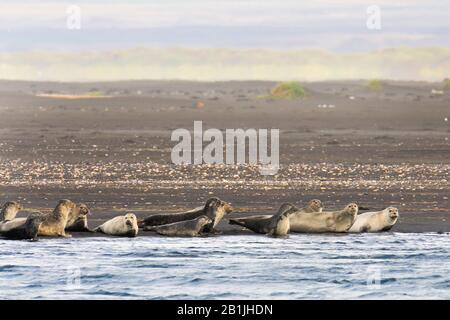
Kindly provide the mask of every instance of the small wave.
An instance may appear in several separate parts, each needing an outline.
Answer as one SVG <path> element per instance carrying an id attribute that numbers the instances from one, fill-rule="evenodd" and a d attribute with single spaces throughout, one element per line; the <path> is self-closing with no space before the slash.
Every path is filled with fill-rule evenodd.
<path id="1" fill-rule="evenodd" d="M 98 296 L 98 295 L 102 296 L 129 297 L 138 297 L 137 295 L 122 291 L 111 291 L 100 289 L 101 290 L 87 292 L 88 295 L 93 295 Z"/>
<path id="2" fill-rule="evenodd" d="M 136 238 L 132 240 L 113 238 L 72 239 L 76 242 L 44 240 L 33 244 L 21 243 L 18 251 L 17 242 L 1 242 L 0 251 L 4 264 L 0 266 L 0 297 L 28 299 L 48 299 L 61 297 L 73 299 L 96 298 L 222 299 L 312 298 L 317 299 L 347 298 L 352 299 L 390 299 L 427 297 L 450 298 L 450 275 L 447 267 L 450 263 L 450 239 L 447 235 L 431 234 L 391 234 L 376 234 L 350 235 L 338 239 L 331 235 L 294 235 L 289 239 L 276 239 L 247 235 L 228 237 L 179 239 L 165 238 Z M 80 278 L 82 286 L 80 290 L 68 290 L 66 284 L 68 275 L 64 269 L 80 265 Z M 374 289 L 367 284 L 372 268 L 378 269 L 380 290 Z M 55 276 L 49 277 L 48 269 Z"/>

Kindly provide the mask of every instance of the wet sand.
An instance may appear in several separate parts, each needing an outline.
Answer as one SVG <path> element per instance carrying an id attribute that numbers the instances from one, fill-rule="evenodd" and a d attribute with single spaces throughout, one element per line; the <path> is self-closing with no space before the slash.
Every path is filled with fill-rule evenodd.
<path id="1" fill-rule="evenodd" d="M 94 227 L 111 217 L 131 211 L 141 218 L 153 213 L 182 211 L 202 204 L 213 195 L 230 202 L 235 208 L 234 216 L 275 212 L 282 203 L 291 202 L 300 205 L 313 198 L 321 199 L 327 209 L 341 208 L 351 201 L 375 210 L 392 205 L 400 208 L 400 219 L 392 232 L 450 232 L 450 122 L 450 92 L 435 94 L 432 90 L 441 90 L 441 83 L 387 82 L 381 90 L 370 90 L 364 81 L 350 81 L 306 83 L 307 96 L 299 100 L 267 99 L 268 90 L 276 84 L 272 82 L 217 82 L 139 81 L 96 83 L 44 83 L 0 81 L 0 201 L 19 200 L 27 209 L 19 214 L 24 217 L 29 211 L 49 211 L 60 198 L 68 198 L 91 206 L 90 226 Z M 274 177 L 261 176 L 257 168 L 249 166 L 172 166 L 170 156 L 171 149 L 176 143 L 170 140 L 171 130 L 178 128 L 192 130 L 194 120 L 203 120 L 203 128 L 231 128 L 280 129 L 280 172 Z M 239 234 L 241 229 L 222 222 L 219 227 L 226 234 Z"/>

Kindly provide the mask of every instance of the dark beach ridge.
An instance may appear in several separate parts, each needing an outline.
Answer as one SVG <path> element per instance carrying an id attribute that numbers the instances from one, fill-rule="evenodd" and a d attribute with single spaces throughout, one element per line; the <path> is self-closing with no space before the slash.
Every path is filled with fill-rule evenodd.
<path id="1" fill-rule="evenodd" d="M 391 205 L 399 208 L 401 217 L 391 232 L 450 232 L 450 122 L 450 92 L 436 93 L 443 85 L 439 83 L 386 81 L 381 91 L 368 89 L 366 81 L 344 81 L 305 83 L 306 98 L 289 100 L 267 99 L 267 93 L 276 83 L 259 81 L 237 82 L 133 81 L 98 83 L 71 83 L 0 81 L 0 202 L 17 199 L 26 207 L 18 216 L 24 216 L 31 211 L 49 211 L 63 198 L 85 203 L 92 209 L 89 225 L 93 227 L 112 217 L 133 211 L 140 219 L 154 213 L 183 211 L 201 205 L 213 195 L 231 203 L 235 209 L 231 217 L 275 212 L 282 203 L 289 202 L 301 205 L 314 198 L 321 199 L 327 209 L 341 209 L 350 201 L 377 211 Z M 182 127 L 192 131 L 195 120 L 202 120 L 204 128 L 280 129 L 280 170 L 276 176 L 261 176 L 257 168 L 249 166 L 176 166 L 171 163 L 170 152 L 175 143 L 170 140 L 172 130 Z M 251 234 L 224 221 L 218 226 L 224 235 Z M 71 233 L 76 237 L 97 236 L 89 233 Z M 155 235 L 149 232 L 140 232 L 139 236 Z"/>

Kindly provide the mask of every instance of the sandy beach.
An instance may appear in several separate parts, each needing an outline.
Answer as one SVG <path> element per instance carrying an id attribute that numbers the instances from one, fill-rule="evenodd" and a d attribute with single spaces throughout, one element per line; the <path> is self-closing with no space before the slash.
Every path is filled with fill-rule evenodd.
<path id="1" fill-rule="evenodd" d="M 313 198 L 322 199 L 326 209 L 337 209 L 352 201 L 376 211 L 388 206 L 398 206 L 401 216 L 392 232 L 450 232 L 450 139 L 450 91 L 441 91 L 442 83 L 384 81 L 382 89 L 376 90 L 367 86 L 367 81 L 341 81 L 304 83 L 306 97 L 292 100 L 270 99 L 266 95 L 276 83 L 261 81 L 198 82 L 180 81 L 132 81 L 93 83 L 75 83 L 0 81 L 0 202 L 18 200 L 27 208 L 18 216 L 25 216 L 31 211 L 50 211 L 62 197 L 85 203 L 92 209 L 89 225 L 93 227 L 111 217 L 133 211 L 140 219 L 153 213 L 182 211 L 201 205 L 213 195 L 231 203 L 235 209 L 233 216 L 275 212 L 282 203 L 291 202 L 300 205 Z M 170 140 L 171 131 L 177 128 L 192 129 L 195 120 L 202 120 L 204 128 L 280 129 L 280 171 L 273 177 L 261 176 L 256 168 L 248 166 L 173 166 L 170 156 L 171 149 L 176 143 Z M 240 228 L 228 226 L 225 220 L 219 227 L 226 234 L 243 234 Z"/>

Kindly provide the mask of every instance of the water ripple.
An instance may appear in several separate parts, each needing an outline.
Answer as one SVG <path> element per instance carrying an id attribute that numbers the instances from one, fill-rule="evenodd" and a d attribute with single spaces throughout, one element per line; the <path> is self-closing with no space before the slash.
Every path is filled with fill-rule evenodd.
<path id="1" fill-rule="evenodd" d="M 364 234 L 340 236 L 326 235 L 293 235 L 288 239 L 248 236 L 226 236 L 206 238 L 141 238 L 129 239 L 105 238 L 45 240 L 33 243 L 18 241 L 0 241 L 0 299 L 7 299 L 181 299 L 400 299 L 433 298 L 450 299 L 450 237 L 446 234 L 409 234 L 387 233 L 383 234 Z"/>

